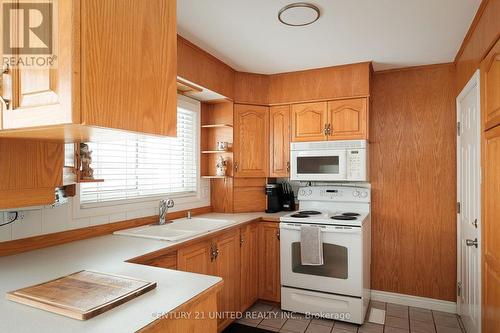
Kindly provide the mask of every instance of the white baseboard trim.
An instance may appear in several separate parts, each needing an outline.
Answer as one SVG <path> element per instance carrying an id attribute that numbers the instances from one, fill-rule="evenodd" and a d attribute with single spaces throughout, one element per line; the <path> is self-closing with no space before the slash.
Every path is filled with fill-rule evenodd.
<path id="1" fill-rule="evenodd" d="M 371 290 L 371 298 L 372 300 L 408 306 L 424 308 L 439 311 L 451 313 L 457 313 L 457 304 L 454 302 L 440 300 L 410 295 L 387 292 L 383 291 Z"/>

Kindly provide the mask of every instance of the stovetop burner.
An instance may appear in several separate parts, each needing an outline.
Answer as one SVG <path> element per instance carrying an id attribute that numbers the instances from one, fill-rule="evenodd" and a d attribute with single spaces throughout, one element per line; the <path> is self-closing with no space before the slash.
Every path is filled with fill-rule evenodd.
<path id="1" fill-rule="evenodd" d="M 297 214 L 313 215 L 318 215 L 322 214 L 321 212 L 317 211 L 309 210 L 305 210 L 307 211 L 301 211 Z"/>
<path id="2" fill-rule="evenodd" d="M 359 213 L 347 212 L 342 214 L 343 216 L 347 216 L 356 217 L 361 215 Z"/>
<path id="3" fill-rule="evenodd" d="M 309 217 L 309 215 L 301 213 L 298 213 L 290 215 L 290 217 L 297 218 L 305 218 Z"/>
<path id="4" fill-rule="evenodd" d="M 358 219 L 354 216 L 338 215 L 334 216 L 332 216 L 331 219 L 336 220 L 354 220 Z"/>

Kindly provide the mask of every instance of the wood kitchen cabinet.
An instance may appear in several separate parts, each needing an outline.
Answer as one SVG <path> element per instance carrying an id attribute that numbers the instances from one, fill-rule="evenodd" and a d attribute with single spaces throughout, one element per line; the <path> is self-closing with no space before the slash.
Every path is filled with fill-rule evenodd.
<path id="1" fill-rule="evenodd" d="M 290 165 L 290 106 L 286 105 L 284 106 L 275 106 L 270 108 L 270 151 L 269 155 L 270 159 L 270 164 L 269 177 L 289 177 Z"/>
<path id="2" fill-rule="evenodd" d="M 490 129 L 500 124 L 500 38 L 481 64 L 481 69 L 482 85 L 481 89 L 482 95 L 482 104 L 484 111 L 484 129 Z"/>
<path id="3" fill-rule="evenodd" d="M 305 141 L 317 141 L 326 140 L 325 128 L 328 122 L 327 102 L 319 102 L 317 103 L 309 103 L 295 104 L 291 106 L 292 130 L 292 141 L 296 142 Z"/>
<path id="4" fill-rule="evenodd" d="M 259 229 L 257 223 L 252 223 L 245 226 L 240 229 L 241 266 L 240 289 L 240 311 L 244 311 L 251 307 L 258 299 L 259 293 L 258 285 L 259 271 L 259 236 Z"/>
<path id="5" fill-rule="evenodd" d="M 356 98 L 358 99 L 337 100 L 328 102 L 328 123 L 327 127 L 329 127 L 328 134 L 328 140 L 343 140 L 368 139 L 368 125 L 367 121 L 368 117 L 368 113 L 367 98 Z"/>
<path id="6" fill-rule="evenodd" d="M 269 107 L 261 106 L 239 104 L 235 104 L 234 109 L 234 161 L 233 165 L 235 177 L 267 177 L 268 173 L 269 155 Z"/>
<path id="7" fill-rule="evenodd" d="M 237 228 L 221 234 L 213 239 L 199 242 L 179 249 L 177 253 L 177 266 L 179 270 L 202 274 L 214 275 L 222 277 L 224 281 L 223 286 L 218 296 L 218 311 L 221 313 L 235 311 L 239 311 L 240 307 L 239 302 L 240 272 L 240 237 L 239 230 Z M 233 320 L 229 317 L 223 317 L 218 320 L 219 331 L 226 327 Z"/>
<path id="8" fill-rule="evenodd" d="M 179 270 L 184 271 L 195 273 L 210 275 L 211 274 L 215 274 L 215 268 L 213 264 L 215 253 L 215 249 L 214 245 L 212 241 L 202 241 L 182 248 L 178 250 L 177 255 L 177 266 Z"/>
<path id="9" fill-rule="evenodd" d="M 346 99 L 315 103 L 308 103 L 292 105 L 292 141 L 296 142 L 305 141 L 344 140 L 368 139 L 368 98 L 356 98 L 354 99 Z"/>
<path id="10" fill-rule="evenodd" d="M 55 200 L 55 188 L 63 185 L 64 145 L 60 143 L 0 138 L 0 209 L 53 204 Z"/>
<path id="11" fill-rule="evenodd" d="M 265 300 L 275 302 L 280 302 L 280 293 L 281 289 L 280 278 L 280 253 L 279 224 L 272 222 L 261 222 L 259 225 L 259 278 L 259 298 Z"/>
<path id="12" fill-rule="evenodd" d="M 82 0 L 53 2 L 57 17 L 54 38 L 54 53 L 57 57 L 56 67 L 48 69 L 10 67 L 3 75 L 2 95 L 8 106 L 1 114 L 1 126 L 0 136 L 73 141 L 108 138 L 114 133 L 105 129 L 115 129 L 152 134 L 174 136 L 176 132 L 177 91 L 176 86 L 177 66 L 176 43 L 176 1 L 150 0 Z"/>

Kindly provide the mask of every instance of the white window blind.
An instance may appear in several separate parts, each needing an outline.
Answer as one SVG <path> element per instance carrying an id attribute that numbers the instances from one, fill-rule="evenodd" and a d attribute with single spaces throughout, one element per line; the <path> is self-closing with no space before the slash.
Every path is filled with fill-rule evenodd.
<path id="1" fill-rule="evenodd" d="M 83 207 L 88 204 L 136 199 L 166 195 L 179 195 L 196 193 L 198 185 L 198 112 L 179 106 L 177 112 L 177 137 L 155 137 L 139 135 L 132 135 L 121 141 L 109 142 L 89 143 L 90 150 L 92 150 L 92 162 L 91 166 L 94 170 L 94 178 L 105 180 L 100 183 L 81 183 L 80 201 Z"/>

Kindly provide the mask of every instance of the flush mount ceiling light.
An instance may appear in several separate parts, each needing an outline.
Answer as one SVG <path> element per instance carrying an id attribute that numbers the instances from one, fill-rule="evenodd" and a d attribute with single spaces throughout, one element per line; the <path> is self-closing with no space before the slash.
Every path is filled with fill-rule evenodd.
<path id="1" fill-rule="evenodd" d="M 314 5 L 307 3 L 300 2 L 302 3 L 293 3 L 286 6 L 281 9 L 278 14 L 278 18 L 280 22 L 286 25 L 291 26 L 304 26 L 309 25 L 313 23 L 319 19 L 320 15 L 320 9 Z"/>

